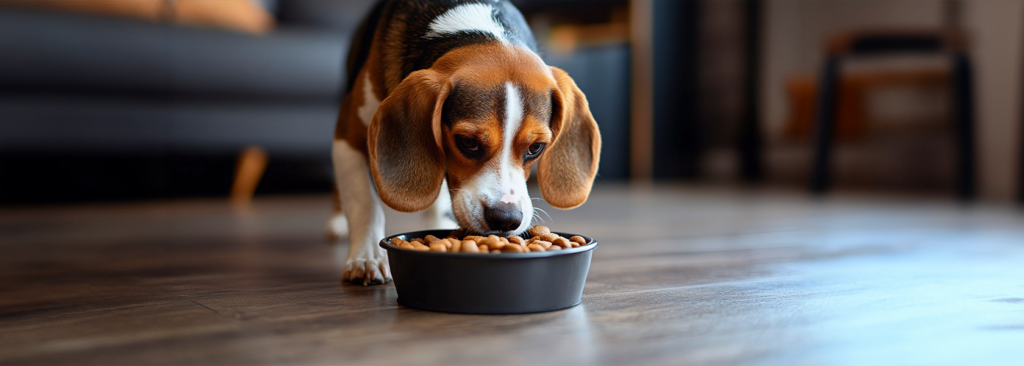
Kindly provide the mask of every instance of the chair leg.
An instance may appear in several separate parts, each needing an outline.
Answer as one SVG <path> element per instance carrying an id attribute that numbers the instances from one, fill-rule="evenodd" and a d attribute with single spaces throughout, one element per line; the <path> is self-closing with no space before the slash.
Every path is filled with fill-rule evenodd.
<path id="1" fill-rule="evenodd" d="M 813 194 L 822 194 L 826 192 L 830 184 L 830 156 L 836 119 L 836 110 L 838 102 L 839 66 L 840 62 L 839 56 L 831 55 L 827 60 L 822 72 L 820 80 L 816 112 L 816 126 L 814 151 L 810 183 L 810 189 Z"/>
<path id="2" fill-rule="evenodd" d="M 957 170 L 957 196 L 963 200 L 970 200 L 974 198 L 975 192 L 975 158 L 973 112 L 973 86 L 971 65 L 966 54 L 959 53 L 954 56 L 953 74 L 954 120 L 958 151 Z"/>

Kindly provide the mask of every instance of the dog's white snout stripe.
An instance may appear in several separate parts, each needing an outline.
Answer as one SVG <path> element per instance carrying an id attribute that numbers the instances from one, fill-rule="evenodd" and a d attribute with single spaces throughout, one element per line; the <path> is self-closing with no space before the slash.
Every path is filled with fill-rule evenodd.
<path id="1" fill-rule="evenodd" d="M 506 119 L 503 126 L 503 143 L 500 170 L 502 185 L 504 187 L 511 187 L 507 184 L 509 179 L 514 179 L 513 174 L 513 145 L 516 134 L 520 128 L 523 117 L 523 106 L 519 91 L 511 82 L 506 82 L 506 102 L 505 111 Z"/>

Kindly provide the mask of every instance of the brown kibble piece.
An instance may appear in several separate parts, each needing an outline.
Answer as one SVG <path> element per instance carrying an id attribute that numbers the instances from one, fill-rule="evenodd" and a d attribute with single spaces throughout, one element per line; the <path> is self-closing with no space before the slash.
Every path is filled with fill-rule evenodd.
<path id="1" fill-rule="evenodd" d="M 413 250 L 422 251 L 429 251 L 430 249 L 429 247 L 420 242 L 412 242 Z"/>
<path id="2" fill-rule="evenodd" d="M 500 254 L 503 252 L 500 250 L 493 250 L 489 253 L 494 254 Z"/>
<path id="3" fill-rule="evenodd" d="M 505 252 L 516 253 L 521 253 L 526 252 L 526 248 L 523 247 L 515 244 L 509 244 L 502 247 L 501 251 Z"/>
<path id="4" fill-rule="evenodd" d="M 430 251 L 445 252 L 449 251 L 448 250 L 447 246 L 445 246 L 443 242 L 438 241 L 430 244 L 429 247 Z"/>
<path id="5" fill-rule="evenodd" d="M 413 244 L 413 243 L 402 241 L 398 246 L 403 249 L 409 249 L 411 250 L 415 248 Z"/>
<path id="6" fill-rule="evenodd" d="M 496 236 L 493 235 L 488 237 L 481 240 L 480 243 L 486 245 L 491 249 L 499 249 L 503 248 L 506 244 L 502 241 L 498 240 Z"/>
<path id="7" fill-rule="evenodd" d="M 458 239 L 452 238 L 447 238 L 446 240 L 451 243 L 451 245 L 448 249 L 452 252 L 457 252 L 461 251 L 462 243 L 462 241 Z"/>
<path id="8" fill-rule="evenodd" d="M 450 250 L 452 248 L 453 244 L 451 240 L 447 239 L 440 239 L 439 242 L 440 242 L 446 246 L 446 248 Z"/>
<path id="9" fill-rule="evenodd" d="M 538 225 L 536 225 L 529 229 L 529 234 L 532 236 L 542 236 L 551 232 L 550 231 L 546 226 Z"/>
<path id="10" fill-rule="evenodd" d="M 431 235 L 427 235 L 424 239 L 426 243 L 433 243 L 440 240 L 442 239 L 436 237 L 436 236 Z"/>
<path id="11" fill-rule="evenodd" d="M 391 245 L 400 246 L 403 241 L 403 240 L 397 237 L 395 237 L 390 240 Z"/>
<path id="12" fill-rule="evenodd" d="M 551 247 L 547 248 L 547 251 L 550 251 L 561 250 L 562 248 L 556 245 L 552 245 Z"/>
<path id="13" fill-rule="evenodd" d="M 512 236 L 508 238 L 509 243 L 514 243 L 522 246 L 526 246 L 527 245 L 526 241 L 522 238 L 518 236 Z"/>
<path id="14" fill-rule="evenodd" d="M 547 249 L 552 246 L 552 243 L 547 241 L 542 240 L 538 240 L 533 243 L 529 244 L 531 245 L 535 245 L 533 244 L 540 245 L 544 248 Z"/>
<path id="15" fill-rule="evenodd" d="M 569 240 L 582 246 L 582 245 L 586 245 L 587 243 L 586 239 L 581 236 L 572 236 Z"/>
<path id="16" fill-rule="evenodd" d="M 472 253 L 479 253 L 480 249 L 475 241 L 471 240 L 462 240 L 461 243 L 461 252 Z"/>
<path id="17" fill-rule="evenodd" d="M 464 236 L 463 240 L 473 240 L 479 243 L 480 242 L 484 239 L 486 238 L 481 236 L 475 235 L 470 235 L 465 237 Z"/>
<path id="18" fill-rule="evenodd" d="M 552 242 L 553 245 L 556 245 L 564 249 L 567 249 L 572 247 L 572 242 L 565 238 L 559 237 Z"/>
<path id="19" fill-rule="evenodd" d="M 573 248 L 581 246 L 577 243 L 573 243 L 575 242 L 571 243 L 571 244 Z"/>
<path id="20" fill-rule="evenodd" d="M 424 240 L 421 238 L 413 238 L 415 239 L 411 239 L 410 242 L 424 243 Z"/>
<path id="21" fill-rule="evenodd" d="M 547 241 L 552 242 L 556 239 L 561 237 L 560 236 L 554 233 L 549 233 L 541 236 L 541 239 Z"/>
<path id="22" fill-rule="evenodd" d="M 547 249 L 540 244 L 530 244 L 528 247 L 531 252 L 542 252 L 546 250 Z"/>
<path id="23" fill-rule="evenodd" d="M 490 249 L 487 244 L 479 244 L 478 247 L 480 252 L 487 253 L 489 253 Z"/>

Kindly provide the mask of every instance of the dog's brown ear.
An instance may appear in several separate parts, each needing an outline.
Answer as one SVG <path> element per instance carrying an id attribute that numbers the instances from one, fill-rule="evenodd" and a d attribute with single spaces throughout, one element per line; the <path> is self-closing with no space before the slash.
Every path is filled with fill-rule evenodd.
<path id="1" fill-rule="evenodd" d="M 443 103 L 451 89 L 451 83 L 433 70 L 427 69 L 411 73 L 382 101 L 370 124 L 368 131 L 368 146 L 372 176 L 381 200 L 391 208 L 404 212 L 418 211 L 429 207 L 437 197 L 445 175 L 445 160 L 441 142 L 440 116 Z"/>
<path id="2" fill-rule="evenodd" d="M 587 99 L 566 72 L 558 68 L 550 67 L 558 87 L 553 91 L 551 128 L 554 138 L 551 144 L 538 163 L 538 179 L 542 194 L 545 200 L 554 207 L 562 209 L 571 209 L 583 204 L 588 198 L 598 168 L 601 145 L 600 131 L 590 111 Z"/>

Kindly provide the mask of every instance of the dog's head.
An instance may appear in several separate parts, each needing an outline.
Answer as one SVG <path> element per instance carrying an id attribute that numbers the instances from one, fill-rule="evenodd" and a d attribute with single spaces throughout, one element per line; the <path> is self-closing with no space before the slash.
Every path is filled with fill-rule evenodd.
<path id="1" fill-rule="evenodd" d="M 546 66 L 534 53 L 523 50 L 501 50 L 469 48 L 452 52 L 438 60 L 431 68 L 410 73 L 381 103 L 369 127 L 368 144 L 373 178 L 382 201 L 396 210 L 410 212 L 425 209 L 437 198 L 443 179 L 447 178 L 452 199 L 452 210 L 460 226 L 473 232 L 510 234 L 525 231 L 532 222 L 533 206 L 526 184 L 533 164 L 538 163 L 538 180 L 544 199 L 555 208 L 568 209 L 582 205 L 589 195 L 598 165 L 601 141 L 597 125 L 591 114 L 585 97 L 569 76 L 560 69 Z"/>

